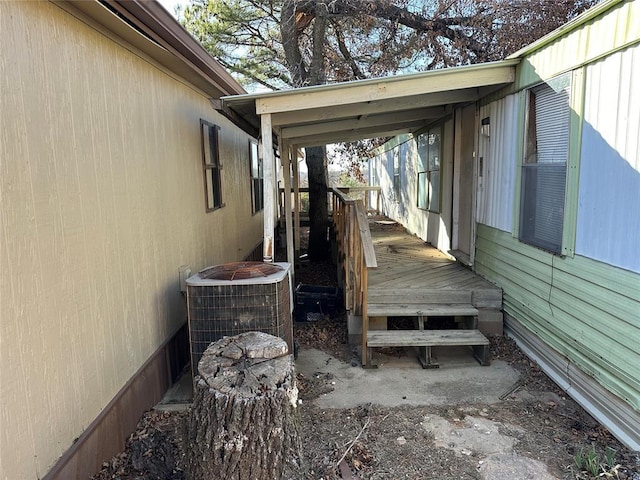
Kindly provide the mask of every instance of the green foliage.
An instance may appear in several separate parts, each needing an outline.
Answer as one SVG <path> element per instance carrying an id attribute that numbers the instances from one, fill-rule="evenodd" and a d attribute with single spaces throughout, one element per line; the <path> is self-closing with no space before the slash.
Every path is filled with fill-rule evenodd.
<path id="1" fill-rule="evenodd" d="M 285 65 L 279 26 L 280 2 L 240 0 L 192 0 L 182 13 L 181 20 L 186 29 L 226 68 L 245 86 L 255 89 L 260 85 L 273 90 L 280 89 L 290 85 L 289 73 Z"/>
<path id="2" fill-rule="evenodd" d="M 364 186 L 366 183 L 359 179 L 354 177 L 350 172 L 343 172 L 338 179 L 338 186 L 347 187 L 357 187 Z"/>
<path id="3" fill-rule="evenodd" d="M 300 193 L 300 211 L 303 212 L 308 212 L 309 210 L 309 193 L 307 192 L 304 192 Z"/>
<path id="4" fill-rule="evenodd" d="M 582 449 L 574 455 L 574 465 L 570 467 L 573 475 L 576 480 L 595 480 L 604 478 L 619 479 L 618 471 L 621 465 L 615 464 L 616 450 L 608 447 L 602 455 L 596 451 L 595 446 L 586 449 Z"/>

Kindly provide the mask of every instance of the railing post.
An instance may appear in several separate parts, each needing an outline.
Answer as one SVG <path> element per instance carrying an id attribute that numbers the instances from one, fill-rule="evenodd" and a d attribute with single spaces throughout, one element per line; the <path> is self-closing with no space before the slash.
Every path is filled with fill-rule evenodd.
<path id="1" fill-rule="evenodd" d="M 367 366 L 368 355 L 367 342 L 367 338 L 369 323 L 367 307 L 368 297 L 368 270 L 365 264 L 364 257 L 361 263 L 363 263 L 362 272 L 362 286 L 363 290 L 362 311 L 362 365 Z"/>

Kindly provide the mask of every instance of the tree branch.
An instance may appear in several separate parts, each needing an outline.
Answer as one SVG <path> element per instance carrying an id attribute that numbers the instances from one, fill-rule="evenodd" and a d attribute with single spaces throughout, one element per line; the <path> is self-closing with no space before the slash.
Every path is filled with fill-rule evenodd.
<path id="1" fill-rule="evenodd" d="M 485 46 L 466 35 L 458 29 L 450 28 L 454 26 L 466 26 L 465 18 L 470 23 L 475 17 L 431 18 L 411 12 L 407 8 L 399 7 L 385 0 L 332 0 L 328 5 L 329 13 L 335 15 L 366 15 L 395 22 L 418 31 L 434 33 L 456 43 L 461 43 L 475 55 L 480 58 L 484 58 L 484 50 Z M 306 14 L 313 15 L 315 11 L 316 0 L 298 0 L 295 4 L 295 13 L 301 12 Z"/>
<path id="2" fill-rule="evenodd" d="M 284 0 L 281 13 L 280 29 L 286 61 L 291 74 L 293 86 L 301 86 L 306 84 L 308 79 L 308 73 L 300 49 L 296 27 L 296 4 L 295 0 Z"/>
<path id="3" fill-rule="evenodd" d="M 313 29 L 313 38 L 311 63 L 309 79 L 311 85 L 319 85 L 324 83 L 325 72 L 324 63 L 324 52 L 326 35 L 327 13 L 327 6 L 325 0 L 316 0 L 315 19 Z"/>
<path id="4" fill-rule="evenodd" d="M 332 22 L 334 26 L 334 30 L 338 44 L 339 50 L 346 62 L 347 62 L 353 73 L 354 78 L 358 79 L 362 79 L 366 78 L 366 77 L 361 70 L 358 65 L 353 58 L 346 45 L 344 41 L 344 38 L 340 29 L 339 26 Z"/>

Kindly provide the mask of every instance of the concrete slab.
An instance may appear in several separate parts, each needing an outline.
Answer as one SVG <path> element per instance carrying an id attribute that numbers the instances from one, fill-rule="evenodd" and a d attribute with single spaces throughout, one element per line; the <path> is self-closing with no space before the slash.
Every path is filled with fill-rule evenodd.
<path id="1" fill-rule="evenodd" d="M 478 478 L 484 480 L 504 480 L 521 479 L 554 480 L 543 463 L 514 453 L 515 438 L 500 433 L 500 427 L 504 425 L 506 431 L 517 431 L 518 427 L 498 423 L 482 417 L 483 412 L 469 406 L 474 403 L 487 404 L 500 402 L 500 396 L 510 391 L 519 379 L 519 373 L 500 360 L 487 367 L 480 366 L 467 348 L 449 348 L 434 351 L 441 366 L 437 369 L 423 370 L 410 350 L 409 355 L 393 356 L 376 353 L 379 369 L 363 370 L 358 362 L 346 363 L 320 350 L 301 350 L 296 361 L 296 370 L 308 377 L 317 376 L 329 378 L 334 390 L 314 400 L 315 405 L 325 408 L 350 408 L 369 403 L 390 407 L 405 405 L 460 405 L 461 418 L 449 420 L 435 415 L 426 415 L 421 424 L 425 430 L 433 435 L 436 447 L 451 449 L 458 455 L 472 455 L 478 459 Z M 186 371 L 155 408 L 159 410 L 186 410 L 192 401 L 192 380 L 190 371 Z"/>
<path id="2" fill-rule="evenodd" d="M 451 449 L 459 455 L 475 455 L 479 454 L 483 456 L 500 453 L 511 452 L 516 442 L 515 438 L 500 433 L 499 428 L 501 424 L 482 417 L 467 416 L 462 419 L 455 419 L 451 422 L 437 415 L 426 415 L 421 425 L 427 431 L 434 435 L 434 442 L 437 447 L 443 447 Z"/>
<path id="3" fill-rule="evenodd" d="M 155 410 L 164 411 L 184 411 L 189 407 L 193 399 L 193 385 L 191 373 L 190 369 L 183 373 L 181 377 L 174 384 L 165 394 L 162 399 L 154 408 Z"/>
<path id="4" fill-rule="evenodd" d="M 313 401 L 319 406 L 327 408 L 350 408 L 369 403 L 390 407 L 404 405 L 456 405 L 474 403 L 490 404 L 500 402 L 500 396 L 509 391 L 519 378 L 519 373 L 502 361 L 494 361 L 491 366 L 481 367 L 468 351 L 463 350 L 449 349 L 448 353 L 437 353 L 441 368 L 424 370 L 413 356 L 394 357 L 377 355 L 380 368 L 365 370 L 358 365 L 354 367 L 319 350 L 312 349 L 300 351 L 296 364 L 296 370 L 310 377 L 315 374 L 331 374 L 334 390 Z"/>

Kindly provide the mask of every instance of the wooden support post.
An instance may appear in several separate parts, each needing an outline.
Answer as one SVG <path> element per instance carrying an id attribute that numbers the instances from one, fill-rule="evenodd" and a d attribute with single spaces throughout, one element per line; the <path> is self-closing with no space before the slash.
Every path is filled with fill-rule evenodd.
<path id="1" fill-rule="evenodd" d="M 274 262 L 274 227 L 275 209 L 274 200 L 277 194 L 277 186 L 273 147 L 271 114 L 261 114 L 261 130 L 264 185 L 263 192 L 264 204 L 263 219 L 264 225 L 263 232 L 263 262 Z"/>
<path id="2" fill-rule="evenodd" d="M 280 148 L 282 165 L 283 167 L 284 193 L 284 206 L 286 233 L 287 256 L 287 260 L 291 265 L 291 274 L 295 275 L 295 258 L 293 240 L 293 227 L 292 216 L 291 193 L 291 149 L 289 143 L 286 141 L 281 141 Z M 295 285 L 295 281 L 292 281 L 292 285 Z"/>
<path id="3" fill-rule="evenodd" d="M 298 152 L 298 148 L 294 145 L 293 148 L 292 165 L 293 175 L 294 205 L 294 230 L 295 234 L 294 243 L 295 257 L 299 258 L 301 249 L 300 240 L 300 198 L 299 185 Z"/>

